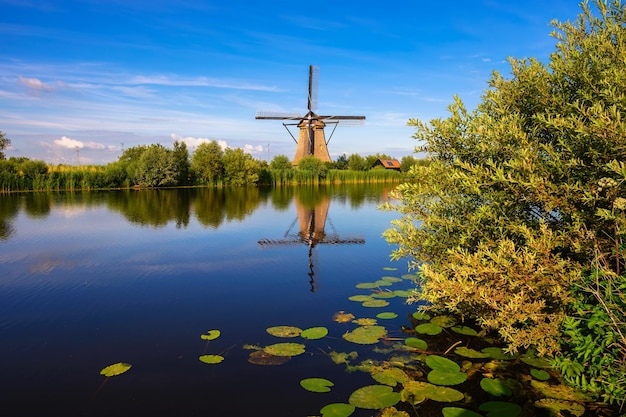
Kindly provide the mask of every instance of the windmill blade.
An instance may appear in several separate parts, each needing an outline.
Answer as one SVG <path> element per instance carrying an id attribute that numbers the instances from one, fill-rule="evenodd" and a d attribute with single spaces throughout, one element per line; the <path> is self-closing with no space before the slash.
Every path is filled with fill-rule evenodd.
<path id="1" fill-rule="evenodd" d="M 341 126 L 362 126 L 365 121 L 365 116 L 318 116 L 318 118 L 327 124 L 338 124 L 341 122 Z"/>
<path id="2" fill-rule="evenodd" d="M 257 112 L 255 119 L 283 120 L 299 120 L 303 118 L 303 116 L 299 114 L 295 113 L 291 113 L 269 112 Z"/>
<path id="3" fill-rule="evenodd" d="M 307 109 L 308 107 L 309 112 L 313 112 L 317 110 L 318 106 L 318 98 L 319 76 L 319 67 L 310 64 L 309 73 L 308 100 Z"/>

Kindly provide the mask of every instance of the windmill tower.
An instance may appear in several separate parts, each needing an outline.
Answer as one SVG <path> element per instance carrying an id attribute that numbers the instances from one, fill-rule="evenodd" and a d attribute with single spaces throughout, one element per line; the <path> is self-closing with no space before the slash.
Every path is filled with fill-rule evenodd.
<path id="1" fill-rule="evenodd" d="M 340 121 L 349 124 L 354 124 L 363 123 L 365 116 L 326 116 L 317 114 L 317 98 L 319 74 L 319 68 L 312 65 L 309 68 L 309 77 L 307 106 L 308 112 L 304 115 L 274 114 L 263 112 L 257 114 L 255 119 L 291 121 L 282 123 L 297 144 L 296 151 L 292 164 L 297 167 L 299 160 L 308 156 L 313 156 L 325 162 L 331 162 L 327 146 L 336 128 Z M 325 137 L 324 128 L 330 124 L 335 125 L 327 141 Z M 296 139 L 287 126 L 297 126 L 299 129 L 298 139 Z"/>

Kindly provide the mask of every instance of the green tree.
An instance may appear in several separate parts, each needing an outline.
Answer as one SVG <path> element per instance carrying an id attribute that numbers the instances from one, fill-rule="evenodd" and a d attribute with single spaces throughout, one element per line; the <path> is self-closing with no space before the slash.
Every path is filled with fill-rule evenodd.
<path id="1" fill-rule="evenodd" d="M 333 162 L 332 161 L 331 168 L 333 169 L 344 170 L 348 169 L 348 158 L 345 153 L 341 155 Z"/>
<path id="2" fill-rule="evenodd" d="M 355 153 L 356 154 L 351 154 L 348 158 L 348 169 L 354 171 L 364 171 L 368 170 L 367 162 L 366 162 L 365 158 L 360 155 Z"/>
<path id="3" fill-rule="evenodd" d="M 246 153 L 240 148 L 233 149 L 227 148 L 224 152 L 223 161 L 225 182 L 229 185 L 236 186 L 245 186 L 254 185 L 258 182 L 261 169 L 261 163 L 253 158 L 251 155 Z"/>
<path id="4" fill-rule="evenodd" d="M 269 165 L 270 169 L 277 170 L 282 170 L 293 169 L 293 166 L 290 159 L 285 155 L 276 155 L 272 160 Z"/>
<path id="5" fill-rule="evenodd" d="M 365 157 L 366 169 L 367 170 L 371 169 L 374 165 L 379 159 L 386 160 L 395 159 L 389 155 L 383 154 L 378 153 L 374 155 L 369 155 Z"/>
<path id="6" fill-rule="evenodd" d="M 223 162 L 224 152 L 217 141 L 203 142 L 197 147 L 192 156 L 191 168 L 200 182 L 208 184 L 214 184 L 223 179 L 224 173 L 224 166 Z"/>
<path id="7" fill-rule="evenodd" d="M 177 184 L 180 185 L 187 185 L 191 184 L 191 166 L 190 162 L 189 153 L 185 142 L 180 142 L 176 139 L 173 144 L 173 155 L 177 168 L 178 173 Z"/>
<path id="8" fill-rule="evenodd" d="M 416 128 L 415 138 L 424 144 L 415 150 L 429 154 L 430 164 L 416 168 L 416 181 L 398 188 L 399 205 L 387 206 L 403 214 L 384 235 L 388 241 L 398 245 L 392 256 L 396 259 L 407 257 L 413 267 L 420 268 L 420 298 L 465 317 L 474 317 L 483 327 L 498 331 L 511 351 L 534 346 L 540 354 L 557 356 L 566 379 L 609 400 L 626 391 L 626 338 L 624 252 L 626 193 L 626 122 L 622 116 L 626 111 L 626 10 L 620 1 L 594 1 L 597 18 L 587 3 L 582 3 L 582 12 L 574 24 L 553 22 L 558 43 L 547 66 L 534 59 L 511 59 L 512 78 L 494 73 L 478 107 L 469 112 L 457 96 L 449 107 L 450 117 L 425 123 L 412 118 L 408 123 Z M 590 327 L 589 311 L 605 314 Z M 619 364 L 608 369 L 602 362 Z M 593 390 L 586 381 L 596 381 Z M 596 291 L 608 285 L 607 291 Z"/>
<path id="9" fill-rule="evenodd" d="M 314 176 L 321 178 L 325 177 L 327 169 L 326 165 L 319 158 L 312 156 L 308 156 L 302 158 L 298 163 L 298 170 L 310 172 Z"/>
<path id="10" fill-rule="evenodd" d="M 167 149 L 159 144 L 155 144 L 148 147 L 140 156 L 135 173 L 136 184 L 141 186 L 148 187 L 173 186 L 177 184 L 178 178 L 177 164 L 172 151 Z"/>
<path id="11" fill-rule="evenodd" d="M 8 138 L 0 131 L 0 159 L 5 159 L 5 157 L 4 150 L 8 148 L 11 144 L 11 140 Z"/>
<path id="12" fill-rule="evenodd" d="M 417 164 L 417 159 L 412 156 L 408 155 L 403 157 L 402 158 L 400 162 L 401 168 L 401 172 L 405 173 L 409 172 L 410 168 Z"/>
<path id="13" fill-rule="evenodd" d="M 148 149 L 148 145 L 136 145 L 138 146 L 131 147 L 124 150 L 122 154 L 118 159 L 119 164 L 125 171 L 129 182 L 135 181 L 137 167 L 142 154 Z"/>

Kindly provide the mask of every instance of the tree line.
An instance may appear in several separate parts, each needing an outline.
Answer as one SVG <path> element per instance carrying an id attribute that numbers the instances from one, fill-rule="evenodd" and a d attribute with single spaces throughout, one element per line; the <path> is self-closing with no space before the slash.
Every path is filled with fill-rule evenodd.
<path id="1" fill-rule="evenodd" d="M 104 165 L 49 165 L 43 161 L 20 157 L 5 158 L 4 151 L 10 144 L 10 140 L 0 132 L 0 192 L 27 190 L 52 190 L 107 189 L 142 187 L 148 188 L 186 186 L 247 186 L 329 182 L 396 181 L 402 178 L 402 172 L 408 172 L 411 166 L 424 162 L 411 156 L 402 157 L 400 173 L 373 167 L 377 159 L 394 159 L 388 155 L 378 154 L 364 157 L 357 154 L 341 155 L 336 161 L 325 163 L 315 157 L 308 157 L 301 160 L 296 169 L 286 155 L 276 155 L 270 163 L 255 158 L 240 148 L 222 148 L 217 141 L 208 141 L 199 145 L 191 154 L 184 142 L 175 141 L 171 149 L 160 144 L 140 145 L 125 149 L 118 160 Z"/>

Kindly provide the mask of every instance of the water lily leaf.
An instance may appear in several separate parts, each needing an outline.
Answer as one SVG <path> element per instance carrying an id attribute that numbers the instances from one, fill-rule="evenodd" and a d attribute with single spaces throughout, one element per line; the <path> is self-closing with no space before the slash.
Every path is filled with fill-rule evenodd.
<path id="1" fill-rule="evenodd" d="M 548 398 L 535 401 L 535 406 L 540 408 L 544 408 L 552 411 L 552 415 L 563 415 L 561 411 L 565 410 L 575 416 L 579 417 L 583 415 L 585 411 L 584 405 L 574 402 L 552 399 Z"/>
<path id="2" fill-rule="evenodd" d="M 393 267 L 384 267 L 383 270 L 388 271 L 395 271 L 399 268 Z"/>
<path id="3" fill-rule="evenodd" d="M 444 328 L 448 328 L 453 326 L 457 323 L 456 319 L 450 316 L 444 316 L 438 316 L 431 319 L 431 323 L 435 324 Z"/>
<path id="4" fill-rule="evenodd" d="M 395 283 L 403 281 L 401 280 L 403 279 L 391 276 L 384 276 L 380 279 L 391 283 Z"/>
<path id="5" fill-rule="evenodd" d="M 482 417 L 481 415 L 473 411 L 457 407 L 445 407 L 441 410 L 444 417 Z"/>
<path id="6" fill-rule="evenodd" d="M 431 318 L 431 316 L 427 313 L 423 311 L 417 311 L 412 314 L 412 317 L 417 320 L 430 320 Z"/>
<path id="7" fill-rule="evenodd" d="M 325 327 L 311 327 L 313 328 L 309 328 L 302 331 L 301 336 L 303 338 L 311 340 L 314 340 L 323 338 L 328 335 L 328 329 Z"/>
<path id="8" fill-rule="evenodd" d="M 459 347 L 454 350 L 455 353 L 461 356 L 469 358 L 478 359 L 485 358 L 489 358 L 489 354 L 487 353 L 481 352 L 474 349 L 469 348 L 465 347 Z"/>
<path id="9" fill-rule="evenodd" d="M 379 299 L 388 299 L 396 297 L 396 295 L 394 292 L 386 291 L 381 291 L 379 292 L 375 292 L 375 293 L 371 295 L 371 297 Z"/>
<path id="10" fill-rule="evenodd" d="M 279 343 L 264 347 L 264 352 L 277 356 L 296 356 L 305 353 L 305 345 L 296 343 Z"/>
<path id="11" fill-rule="evenodd" d="M 587 395 L 580 391 L 577 391 L 571 387 L 562 384 L 560 385 L 552 385 L 546 382 L 535 380 L 531 380 L 531 386 L 545 396 L 556 399 L 567 401 L 591 401 L 591 398 Z"/>
<path id="12" fill-rule="evenodd" d="M 336 313 L 335 313 L 333 317 L 333 321 L 340 323 L 344 323 L 352 321 L 355 317 L 354 315 L 350 313 L 345 313 L 344 311 L 340 311 Z"/>
<path id="13" fill-rule="evenodd" d="M 200 337 L 201 339 L 209 341 L 212 340 L 217 339 L 221 334 L 220 330 L 211 330 L 206 333 L 208 334 L 202 334 Z"/>
<path id="14" fill-rule="evenodd" d="M 111 377 L 119 375 L 129 370 L 132 366 L 131 364 L 119 362 L 108 366 L 104 368 L 100 371 L 100 374 L 107 377 Z"/>
<path id="15" fill-rule="evenodd" d="M 390 281 L 385 279 L 383 279 L 375 281 L 375 283 L 378 287 L 383 286 L 389 286 L 393 285 L 393 282 Z"/>
<path id="16" fill-rule="evenodd" d="M 399 383 L 402 384 L 412 379 L 402 370 L 398 368 L 379 368 L 372 371 L 371 375 L 373 379 L 382 384 L 394 387 Z"/>
<path id="17" fill-rule="evenodd" d="M 290 326 L 275 326 L 266 329 L 267 333 L 276 337 L 291 338 L 299 336 L 302 332 L 301 328 Z"/>
<path id="18" fill-rule="evenodd" d="M 256 351 L 249 354 L 248 362 L 257 365 L 261 365 L 272 366 L 281 365 L 292 359 L 287 356 L 278 356 L 267 353 L 263 351 Z"/>
<path id="19" fill-rule="evenodd" d="M 358 319 L 352 320 L 354 321 L 352 322 L 361 326 L 372 326 L 377 324 L 377 320 L 376 319 L 368 318 L 362 318 Z"/>
<path id="20" fill-rule="evenodd" d="M 415 327 L 415 330 L 417 333 L 431 335 L 436 335 L 440 334 L 443 330 L 443 328 L 442 327 L 432 323 L 424 323 Z"/>
<path id="21" fill-rule="evenodd" d="M 370 385 L 358 389 L 351 394 L 348 402 L 356 407 L 367 409 L 380 409 L 393 406 L 400 401 L 400 394 L 394 391 L 392 387 L 384 385 Z"/>
<path id="22" fill-rule="evenodd" d="M 544 358 L 541 358 L 529 356 L 521 356 L 520 360 L 530 366 L 537 368 L 552 368 L 550 361 Z"/>
<path id="23" fill-rule="evenodd" d="M 394 290 L 393 292 L 397 297 L 401 297 L 406 298 L 412 295 L 416 291 L 412 290 Z"/>
<path id="24" fill-rule="evenodd" d="M 366 301 L 361 304 L 365 307 L 384 307 L 389 305 L 389 302 L 381 299 L 374 299 L 372 300 Z"/>
<path id="25" fill-rule="evenodd" d="M 530 374 L 536 379 L 542 381 L 546 381 L 550 379 L 550 374 L 546 371 L 533 368 L 530 370 Z"/>
<path id="26" fill-rule="evenodd" d="M 489 354 L 490 357 L 494 359 L 503 360 L 511 360 L 516 358 L 516 355 L 512 355 L 505 353 L 503 349 L 498 347 L 489 347 L 482 349 L 482 352 Z"/>
<path id="27" fill-rule="evenodd" d="M 398 314 L 393 312 L 383 312 L 376 315 L 376 317 L 380 319 L 394 319 L 398 317 Z"/>
<path id="28" fill-rule="evenodd" d="M 373 297 L 369 295 L 364 295 L 360 294 L 362 295 L 354 295 L 349 297 L 348 300 L 357 302 L 361 302 L 373 300 Z"/>
<path id="29" fill-rule="evenodd" d="M 378 288 L 378 284 L 374 282 L 369 282 L 367 283 L 360 283 L 355 286 L 356 288 L 361 289 L 373 289 Z"/>
<path id="30" fill-rule="evenodd" d="M 403 384 L 402 396 L 407 399 L 410 396 L 414 404 L 422 402 L 426 398 L 439 402 L 453 402 L 462 400 L 465 395 L 461 392 L 452 388 L 446 387 L 436 386 L 432 384 L 420 381 L 411 380 Z"/>
<path id="31" fill-rule="evenodd" d="M 441 385 L 448 386 L 461 384 L 467 380 L 467 374 L 460 372 L 454 372 L 435 370 L 433 370 L 428 373 L 427 378 L 430 383 L 437 385 Z"/>
<path id="32" fill-rule="evenodd" d="M 326 379 L 322 378 L 307 378 L 300 381 L 300 385 L 305 389 L 312 392 L 316 392 L 320 393 L 325 392 L 330 392 L 331 388 L 330 387 L 334 386 L 334 383 Z"/>
<path id="33" fill-rule="evenodd" d="M 342 337 L 346 340 L 353 343 L 362 344 L 374 344 L 378 343 L 379 339 L 387 335 L 386 329 L 382 326 L 369 326 L 367 327 L 359 327 L 350 332 L 345 333 Z"/>
<path id="34" fill-rule="evenodd" d="M 224 359 L 224 357 L 219 355 L 203 355 L 199 357 L 200 361 L 207 364 L 216 364 L 221 363 Z"/>
<path id="35" fill-rule="evenodd" d="M 505 381 L 499 380 L 500 379 L 483 378 L 480 383 L 481 388 L 486 392 L 497 397 L 504 395 L 508 396 L 511 395 L 511 390 Z"/>
<path id="36" fill-rule="evenodd" d="M 405 344 L 410 347 L 412 347 L 421 350 L 427 350 L 428 348 L 427 342 L 421 339 L 413 337 L 410 337 L 405 340 Z"/>
<path id="37" fill-rule="evenodd" d="M 436 355 L 431 355 L 426 358 L 426 363 L 431 369 L 446 372 L 460 372 L 460 366 L 455 362 L 447 358 Z"/>
<path id="38" fill-rule="evenodd" d="M 508 402 L 496 401 L 489 401 L 491 402 L 486 402 L 480 405 L 479 408 L 482 411 L 486 411 L 487 413 L 486 417 L 518 417 L 521 413 L 522 409 L 519 405 Z"/>
<path id="39" fill-rule="evenodd" d="M 358 357 L 358 353 L 353 351 L 353 352 L 348 353 L 342 352 L 339 353 L 334 351 L 330 351 L 329 355 L 332 361 L 336 364 L 349 364 L 350 359 L 354 360 Z"/>
<path id="40" fill-rule="evenodd" d="M 462 325 L 457 325 L 459 326 L 455 326 L 451 327 L 451 330 L 458 334 L 470 336 L 477 336 L 478 332 L 474 329 L 470 327 Z"/>
<path id="41" fill-rule="evenodd" d="M 354 413 L 355 409 L 354 405 L 342 403 L 332 403 L 334 404 L 329 404 L 324 407 L 320 410 L 322 417 L 347 417 Z"/>

